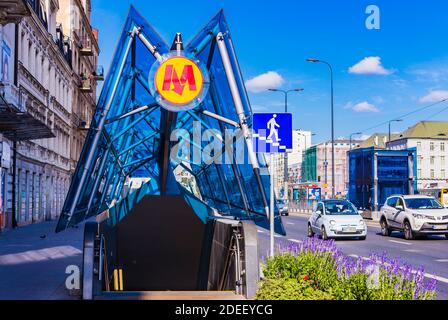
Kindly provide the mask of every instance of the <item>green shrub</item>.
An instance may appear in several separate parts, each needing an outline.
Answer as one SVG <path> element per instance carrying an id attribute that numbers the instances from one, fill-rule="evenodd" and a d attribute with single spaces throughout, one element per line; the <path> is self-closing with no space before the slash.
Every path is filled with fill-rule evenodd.
<path id="1" fill-rule="evenodd" d="M 343 255 L 333 242 L 320 240 L 316 238 L 305 240 L 300 246 L 290 246 L 273 257 L 267 259 L 266 263 L 262 266 L 264 278 L 260 283 L 255 299 L 266 300 L 370 300 L 390 300 L 435 299 L 436 295 L 435 286 L 435 280 L 424 283 L 424 269 L 415 270 L 409 265 L 404 263 L 397 259 L 390 259 L 385 254 L 381 255 L 372 254 L 369 259 L 353 259 Z"/>

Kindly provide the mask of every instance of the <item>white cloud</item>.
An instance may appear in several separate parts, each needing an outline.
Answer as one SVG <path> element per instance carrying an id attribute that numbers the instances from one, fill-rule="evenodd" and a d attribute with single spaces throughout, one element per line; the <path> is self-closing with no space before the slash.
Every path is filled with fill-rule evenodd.
<path id="1" fill-rule="evenodd" d="M 446 99 L 448 99 L 448 90 L 435 90 L 431 91 L 425 96 L 421 98 L 420 97 L 420 102 L 423 103 L 428 103 L 437 102 Z"/>
<path id="2" fill-rule="evenodd" d="M 379 112 L 380 110 L 374 105 L 365 101 L 355 104 L 354 104 L 351 102 L 347 103 L 345 107 L 343 108 L 347 109 L 350 109 L 356 112 Z"/>
<path id="3" fill-rule="evenodd" d="M 257 76 L 250 79 L 245 82 L 246 88 L 249 91 L 255 93 L 265 91 L 271 88 L 275 89 L 280 87 L 284 83 L 284 79 L 279 73 L 272 71 L 267 72 Z"/>
<path id="4" fill-rule="evenodd" d="M 356 74 L 367 74 L 384 75 L 388 75 L 393 73 L 393 71 L 384 68 L 381 63 L 381 58 L 377 56 L 370 56 L 372 57 L 367 57 L 362 60 L 356 64 L 349 68 L 349 73 Z"/>

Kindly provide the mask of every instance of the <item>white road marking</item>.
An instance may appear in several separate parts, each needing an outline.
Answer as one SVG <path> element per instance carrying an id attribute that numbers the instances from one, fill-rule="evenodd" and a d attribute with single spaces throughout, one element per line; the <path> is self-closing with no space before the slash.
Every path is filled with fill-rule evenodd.
<path id="1" fill-rule="evenodd" d="M 434 275 L 428 273 L 424 273 L 425 277 L 429 278 L 434 279 L 440 282 L 447 283 L 448 285 L 448 278 L 443 277 Z"/>
<path id="2" fill-rule="evenodd" d="M 265 232 L 261 230 L 257 230 L 258 233 L 265 233 Z"/>
<path id="3" fill-rule="evenodd" d="M 448 278 L 443 277 L 435 275 L 429 273 L 425 273 L 424 276 L 427 278 L 434 279 L 440 282 L 447 283 L 448 285 Z M 371 260 L 370 258 L 361 256 L 361 257 L 355 254 L 349 254 L 348 256 L 355 258 L 361 258 L 364 260 Z M 416 270 L 412 270 L 413 274 L 414 273 L 418 272 Z M 439 259 L 442 260 L 446 260 L 448 263 L 448 259 Z"/>
<path id="4" fill-rule="evenodd" d="M 439 259 L 435 260 L 436 262 L 447 263 L 448 263 L 448 259 Z"/>
<path id="5" fill-rule="evenodd" d="M 285 223 L 288 225 L 294 225 L 294 223 L 290 222 Z"/>
<path id="6" fill-rule="evenodd" d="M 301 240 L 293 239 L 288 239 L 289 241 L 297 243 L 302 243 L 302 241 Z"/>
<path id="7" fill-rule="evenodd" d="M 412 243 L 402 241 L 394 240 L 387 240 L 390 242 L 401 244 L 408 245 L 412 245 Z"/>
<path id="8" fill-rule="evenodd" d="M 411 253 L 416 253 L 421 252 L 421 250 L 415 249 L 408 249 L 403 251 Z"/>
<path id="9" fill-rule="evenodd" d="M 282 238 L 282 236 L 275 234 L 274 233 L 274 237 L 277 238 Z"/>

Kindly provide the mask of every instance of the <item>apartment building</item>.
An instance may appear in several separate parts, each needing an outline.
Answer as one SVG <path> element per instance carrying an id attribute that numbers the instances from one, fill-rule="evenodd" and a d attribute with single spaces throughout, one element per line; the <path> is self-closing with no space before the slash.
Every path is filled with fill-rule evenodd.
<path id="1" fill-rule="evenodd" d="M 333 180 L 332 179 L 332 145 L 331 141 L 326 141 L 311 147 L 306 150 L 304 160 L 301 167 L 302 173 L 302 184 L 307 184 L 311 183 L 315 184 L 322 189 L 322 196 L 326 198 L 331 197 L 332 193 Z M 334 180 L 335 195 L 345 196 L 347 192 L 348 175 L 347 166 L 348 162 L 347 153 L 350 149 L 359 145 L 361 141 L 353 140 L 352 139 L 350 147 L 350 140 L 339 139 L 335 141 L 335 182 Z"/>
<path id="2" fill-rule="evenodd" d="M 448 121 L 422 121 L 409 128 L 401 134 L 397 135 L 387 144 L 387 148 L 394 150 L 400 150 L 412 148 L 416 148 L 417 154 L 417 190 L 447 187 L 448 171 Z"/>
<path id="3" fill-rule="evenodd" d="M 8 76 L 2 76 L 0 88 L 1 102 L 0 130 L 1 154 L 1 182 L 0 203 L 1 227 L 13 227 L 56 218 L 60 213 L 76 163 L 79 157 L 84 137 L 83 127 L 90 122 L 95 106 L 97 71 L 96 63 L 98 54 L 97 33 L 90 28 L 90 1 L 38 0 L 22 1 L 29 13 L 22 18 L 5 23 L 1 31 L 1 37 L 7 40 L 7 48 L 2 46 L 2 63 L 7 59 L 8 68 Z M 75 33 L 80 27 L 85 32 L 80 41 Z"/>
<path id="4" fill-rule="evenodd" d="M 291 153 L 288 153 L 288 172 L 292 174 L 288 174 L 288 181 L 289 179 L 288 188 L 291 195 L 292 185 L 298 183 L 300 178 L 298 168 L 300 168 L 303 158 L 304 151 L 311 146 L 311 140 L 312 134 L 310 131 L 298 130 L 293 130 L 293 149 Z M 275 191 L 278 196 L 283 196 L 283 191 L 285 188 L 285 168 L 284 164 L 285 160 L 285 154 L 276 154 L 274 159 L 275 159 Z"/>

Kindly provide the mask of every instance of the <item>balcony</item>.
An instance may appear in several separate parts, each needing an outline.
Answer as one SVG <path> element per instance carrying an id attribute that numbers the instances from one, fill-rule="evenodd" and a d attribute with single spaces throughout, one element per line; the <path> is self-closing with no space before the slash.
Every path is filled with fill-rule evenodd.
<path id="1" fill-rule="evenodd" d="M 93 79 L 97 81 L 104 81 L 104 69 L 101 65 L 97 67 L 97 70 L 92 73 Z"/>
<path id="2" fill-rule="evenodd" d="M 93 56 L 93 49 L 91 40 L 89 36 L 82 36 L 84 37 L 80 37 L 80 54 L 83 56 Z"/>
<path id="3" fill-rule="evenodd" d="M 80 91 L 84 93 L 91 93 L 93 92 L 92 83 L 93 79 L 91 78 L 86 78 L 85 76 L 81 75 L 81 81 L 79 87 Z"/>
<path id="4" fill-rule="evenodd" d="M 0 25 L 5 25 L 9 23 L 19 23 L 24 16 L 29 16 L 31 13 L 27 6 L 26 2 L 23 0 L 11 0 L 9 1 L 0 1 Z"/>

